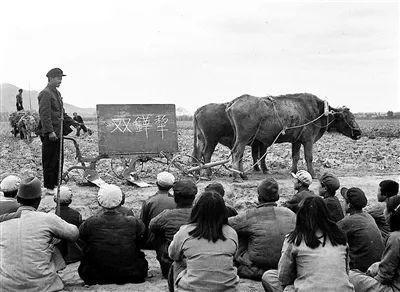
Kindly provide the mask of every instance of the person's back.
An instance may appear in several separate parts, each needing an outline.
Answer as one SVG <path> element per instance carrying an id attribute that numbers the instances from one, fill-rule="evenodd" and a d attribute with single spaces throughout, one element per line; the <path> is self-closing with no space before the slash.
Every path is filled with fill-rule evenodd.
<path id="1" fill-rule="evenodd" d="M 279 189 L 277 182 L 270 178 L 262 181 L 258 187 L 258 195 L 259 205 L 255 208 L 249 210 L 244 213 L 234 217 L 229 218 L 228 222 L 234 228 L 238 235 L 240 244 L 238 253 L 235 257 L 235 261 L 238 268 L 239 277 L 255 279 L 260 279 L 265 271 L 270 269 L 277 268 L 285 235 L 294 229 L 296 220 L 296 216 L 290 209 L 283 207 L 277 207 L 276 203 L 279 199 L 278 189 Z"/>
<path id="2" fill-rule="evenodd" d="M 150 221 L 149 228 L 150 232 L 154 235 L 151 242 L 155 249 L 157 254 L 157 260 L 159 261 L 163 276 L 167 278 L 172 261 L 168 254 L 168 248 L 175 234 L 181 226 L 188 223 L 192 208 L 193 201 L 197 192 L 197 187 L 191 180 L 182 180 L 174 183 L 173 185 L 174 195 L 174 199 L 177 206 L 176 209 L 165 210 Z"/>
<path id="3" fill-rule="evenodd" d="M 265 270 L 276 268 L 280 257 L 280 253 L 283 243 L 285 235 L 295 228 L 296 215 L 288 209 L 283 207 L 277 207 L 275 203 L 265 203 L 253 209 L 248 210 L 244 214 L 233 217 L 229 219 L 229 223 L 235 230 L 238 234 L 239 238 L 246 237 L 248 246 L 247 250 L 248 258 L 254 265 Z"/>
<path id="4" fill-rule="evenodd" d="M 296 265 L 297 275 L 293 283 L 295 291 L 303 292 L 314 291 L 353 291 L 352 287 L 349 281 L 346 269 L 347 255 L 347 246 L 343 245 L 339 245 L 333 246 L 328 238 L 324 246 L 322 245 L 313 249 L 309 247 L 302 241 L 299 246 L 289 243 L 285 241 L 282 251 L 282 255 L 287 255 L 286 259 L 291 257 L 295 261 L 291 264 Z M 279 279 L 286 277 L 284 267 L 280 261 L 278 269 L 279 271 L 278 275 Z"/>
<path id="5" fill-rule="evenodd" d="M 303 170 L 299 170 L 296 174 L 291 173 L 294 179 L 294 188 L 297 192 L 293 195 L 291 199 L 283 203 L 282 206 L 286 207 L 290 209 L 294 212 L 297 213 L 299 206 L 300 202 L 309 197 L 315 196 L 314 192 L 310 190 L 309 191 L 309 187 L 312 183 L 312 177 L 307 171 Z"/>
<path id="6" fill-rule="evenodd" d="M 87 285 L 98 284 L 114 283 L 118 284 L 143 282 L 148 273 L 148 265 L 144 253 L 139 250 L 142 244 L 144 229 L 144 224 L 139 220 L 132 216 L 126 216 L 117 210 L 123 199 L 123 195 L 121 189 L 114 185 L 107 184 L 100 187 L 97 198 L 99 205 L 105 210 L 89 218 L 79 227 L 80 238 L 83 248 L 83 256 L 77 272 Z"/>
<path id="7" fill-rule="evenodd" d="M 38 212 L 28 207 L 20 207 L 21 214 L 19 218 L 13 219 L 0 223 L 0 231 L 1 263 L 0 281 L 2 288 L 6 291 L 13 291 L 17 290 L 30 291 L 55 291 L 63 289 L 62 281 L 56 273 L 55 268 L 51 261 L 54 250 L 54 246 L 56 242 L 54 236 L 69 235 L 71 240 L 76 239 L 78 235 L 76 227 L 68 224 L 60 218 L 54 214 Z"/>
<path id="8" fill-rule="evenodd" d="M 338 222 L 338 226 L 345 232 L 348 240 L 350 253 L 350 269 L 358 269 L 365 272 L 372 263 L 380 260 L 384 247 L 380 231 L 371 215 L 366 212 L 359 212 L 346 217 Z"/>
<path id="9" fill-rule="evenodd" d="M 336 222 L 337 222 L 344 218 L 343 210 L 342 209 L 339 199 L 335 196 L 332 196 L 324 198 L 324 200 L 327 205 L 328 209 L 330 212 L 331 219 Z"/>
<path id="10" fill-rule="evenodd" d="M 116 210 L 109 210 L 89 218 L 80 226 L 80 238 L 83 243 L 83 256 L 79 269 L 79 273 L 84 281 L 89 284 L 138 282 L 142 282 L 147 275 L 147 262 L 144 257 L 144 255 L 140 250 L 140 243 L 141 237 L 144 231 L 144 226 L 139 220 L 132 216 L 126 216 L 120 213 Z"/>
<path id="11" fill-rule="evenodd" d="M 80 260 L 82 255 L 81 249 L 78 247 L 77 243 L 73 243 L 62 240 L 58 245 L 60 251 L 64 258 L 66 264 L 74 263 Z M 78 211 L 73 209 L 68 206 L 64 205 L 60 205 L 60 217 L 67 222 L 74 225 L 79 228 L 82 223 L 82 216 Z"/>
<path id="12" fill-rule="evenodd" d="M 180 228 L 178 235 L 174 237 L 175 244 L 182 244 L 182 246 L 171 245 L 169 249 L 172 257 L 177 257 L 180 248 L 186 260 L 186 268 L 184 272 L 177 275 L 179 288 L 177 291 L 236 291 L 236 286 L 239 280 L 232 259 L 237 249 L 238 242 L 237 235 L 234 229 L 227 225 L 224 226 L 222 230 L 226 240 L 219 240 L 215 242 L 204 239 L 194 238 L 188 234 L 196 227 L 193 225 L 185 225 Z"/>

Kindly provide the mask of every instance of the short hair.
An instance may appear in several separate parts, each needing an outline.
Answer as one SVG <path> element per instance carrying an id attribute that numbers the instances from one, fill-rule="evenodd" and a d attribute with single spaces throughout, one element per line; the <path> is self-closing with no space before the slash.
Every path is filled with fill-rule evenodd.
<path id="1" fill-rule="evenodd" d="M 17 91 L 22 92 L 23 92 L 23 89 L 20 89 Z"/>
<path id="2" fill-rule="evenodd" d="M 159 190 L 164 191 L 169 191 L 172 187 L 172 185 L 166 186 L 160 185 L 157 181 L 156 184 Z"/>
<path id="3" fill-rule="evenodd" d="M 16 190 L 8 191 L 3 191 L 4 197 L 13 198 L 15 198 L 17 194 L 18 190 L 17 188 Z"/>
<path id="4" fill-rule="evenodd" d="M 190 223 L 195 225 L 195 228 L 188 233 L 193 237 L 199 239 L 203 238 L 209 241 L 215 242 L 220 239 L 222 240 L 226 240 L 224 235 L 222 229 L 224 225 L 228 224 L 227 209 L 223 199 L 220 195 L 213 191 L 211 192 L 207 191 L 202 193 L 192 210 L 190 218 Z"/>
<path id="5" fill-rule="evenodd" d="M 381 194 L 387 197 L 391 197 L 397 195 L 399 190 L 399 185 L 396 181 L 392 180 L 384 180 L 379 183 L 379 186 L 381 190 Z"/>
<path id="6" fill-rule="evenodd" d="M 213 191 L 217 193 L 223 197 L 224 197 L 225 193 L 225 191 L 223 185 L 220 183 L 212 183 L 208 185 L 207 185 L 205 189 L 205 191 Z"/>
<path id="7" fill-rule="evenodd" d="M 41 199 L 41 197 L 33 199 L 25 199 L 17 196 L 17 202 L 24 206 L 28 206 L 36 208 L 39 206 Z"/>

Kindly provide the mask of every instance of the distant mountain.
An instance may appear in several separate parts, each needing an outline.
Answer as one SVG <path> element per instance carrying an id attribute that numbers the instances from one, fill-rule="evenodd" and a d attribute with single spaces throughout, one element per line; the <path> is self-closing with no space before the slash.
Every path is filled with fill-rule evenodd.
<path id="1" fill-rule="evenodd" d="M 12 112 L 16 110 L 16 101 L 15 96 L 17 95 L 19 87 L 17 87 L 14 85 L 6 83 L 0 84 L 0 113 L 8 113 Z M 23 89 L 23 103 L 24 109 L 29 110 L 38 110 L 38 105 L 37 96 L 40 93 L 34 90 L 28 91 L 30 90 Z M 66 112 L 71 115 L 73 112 L 77 112 L 81 115 L 87 117 L 92 117 L 96 116 L 96 108 L 81 108 L 64 102 L 64 107 Z"/>

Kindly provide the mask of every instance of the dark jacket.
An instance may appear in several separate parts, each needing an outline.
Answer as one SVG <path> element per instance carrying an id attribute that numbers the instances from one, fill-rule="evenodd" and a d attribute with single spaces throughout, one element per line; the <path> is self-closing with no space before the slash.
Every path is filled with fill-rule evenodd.
<path id="1" fill-rule="evenodd" d="M 230 217 L 234 217 L 234 216 L 238 215 L 238 213 L 232 206 L 226 205 L 227 212 L 227 216 L 228 218 Z"/>
<path id="2" fill-rule="evenodd" d="M 291 210 L 283 207 L 277 207 L 275 203 L 264 203 L 255 208 L 249 209 L 244 213 L 234 217 L 229 218 L 229 224 L 234 228 L 238 235 L 239 239 L 239 249 L 235 259 L 239 267 L 238 270 L 239 276 L 249 278 L 260 279 L 264 271 L 277 268 L 281 253 L 282 246 L 286 235 L 295 228 L 296 216 Z M 239 266 L 247 266 L 242 268 Z"/>
<path id="3" fill-rule="evenodd" d="M 293 212 L 297 213 L 299 203 L 304 199 L 311 196 L 315 196 L 314 192 L 310 190 L 307 188 L 300 188 L 296 194 L 289 200 L 284 203 L 283 202 L 283 206 L 288 208 L 292 210 Z"/>
<path id="4" fill-rule="evenodd" d="M 82 252 L 80 248 L 76 242 L 69 242 L 65 240 L 61 240 L 57 245 L 66 263 L 67 264 L 76 262 L 80 260 L 82 256 Z M 60 217 L 67 222 L 76 226 L 79 228 L 82 223 L 82 218 L 81 214 L 77 211 L 65 205 L 60 205 Z"/>
<path id="5" fill-rule="evenodd" d="M 143 222 L 145 226 L 145 233 L 144 237 L 146 241 L 145 247 L 151 249 L 155 247 L 151 245 L 154 240 L 154 236 L 149 230 L 149 222 L 163 211 L 169 209 L 176 209 L 176 204 L 173 196 L 166 191 L 159 191 L 154 195 L 153 195 L 143 202 L 141 213 L 140 217 Z"/>
<path id="6" fill-rule="evenodd" d="M 62 113 L 64 118 L 63 123 L 63 135 L 67 135 L 72 132 L 71 125 L 76 125 L 76 123 L 71 117 L 67 115 L 62 107 L 62 101 L 60 92 L 55 88 L 46 87 L 45 89 L 40 92 L 38 96 L 40 122 L 39 120 L 38 130 L 41 136 L 45 136 L 52 132 L 56 133 L 57 137 L 60 137 L 60 122 Z"/>
<path id="7" fill-rule="evenodd" d="M 350 269 L 358 269 L 363 272 L 366 272 L 370 265 L 380 260 L 384 249 L 383 242 L 380 231 L 371 215 L 363 211 L 353 213 L 336 223 L 347 236 L 349 248 L 350 264 Z"/>
<path id="8" fill-rule="evenodd" d="M 157 216 L 150 221 L 149 227 L 150 231 L 154 234 L 154 238 L 152 242 L 157 254 L 157 258 L 160 264 L 164 278 L 168 275 L 169 268 L 173 261 L 170 258 L 168 254 L 168 248 L 173 239 L 174 236 L 181 226 L 187 224 L 190 218 L 192 208 L 179 208 L 177 209 L 165 210 Z"/>
<path id="9" fill-rule="evenodd" d="M 74 120 L 79 123 L 82 124 L 84 124 L 82 117 L 79 115 L 75 116 L 74 115 L 73 120 Z"/>
<path id="10" fill-rule="evenodd" d="M 324 200 L 330 213 L 331 219 L 335 222 L 337 222 L 344 218 L 344 216 L 342 208 L 340 202 L 336 196 L 331 196 L 324 198 Z"/>
<path id="11" fill-rule="evenodd" d="M 78 271 L 81 278 L 89 285 L 99 283 L 97 284 L 116 283 L 118 284 L 143 282 L 148 273 L 148 265 L 144 253 L 140 251 L 144 229 L 143 223 L 138 219 L 132 216 L 126 216 L 115 210 L 108 210 L 103 213 L 98 214 L 87 219 L 79 228 L 80 234 L 80 239 L 83 244 L 83 256 Z"/>
<path id="12" fill-rule="evenodd" d="M 0 198 L 0 215 L 16 212 L 20 205 L 16 200 L 15 198 L 1 197 Z"/>

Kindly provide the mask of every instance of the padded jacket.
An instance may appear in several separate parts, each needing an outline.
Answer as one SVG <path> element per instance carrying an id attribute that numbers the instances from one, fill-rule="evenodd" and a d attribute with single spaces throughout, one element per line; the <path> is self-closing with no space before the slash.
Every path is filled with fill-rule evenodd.
<path id="1" fill-rule="evenodd" d="M 83 244 L 83 256 L 78 271 L 82 279 L 88 284 L 122 283 L 135 282 L 142 280 L 147 276 L 148 264 L 144 256 L 144 253 L 140 251 L 144 229 L 144 224 L 138 219 L 132 216 L 126 216 L 114 209 L 90 217 L 79 227 L 80 239 Z"/>
<path id="2" fill-rule="evenodd" d="M 285 235 L 294 229 L 296 220 L 296 215 L 290 210 L 284 207 L 277 207 L 275 203 L 264 203 L 255 208 L 246 211 L 245 213 L 228 219 L 229 223 L 235 230 L 239 237 L 239 250 L 236 259 L 237 263 L 251 266 L 255 266 L 264 270 L 275 269 L 277 268 Z"/>

